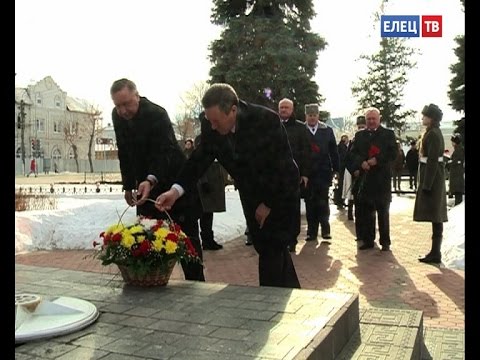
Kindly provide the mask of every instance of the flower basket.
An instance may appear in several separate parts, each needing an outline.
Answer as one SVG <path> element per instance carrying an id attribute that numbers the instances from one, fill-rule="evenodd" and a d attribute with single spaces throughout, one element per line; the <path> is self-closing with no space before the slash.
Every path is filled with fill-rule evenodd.
<path id="1" fill-rule="evenodd" d="M 126 283 L 130 285 L 143 287 L 156 286 L 163 286 L 167 285 L 177 260 L 170 260 L 166 265 L 151 270 L 145 274 L 140 274 L 133 271 L 130 267 L 122 265 L 117 265 L 121 273 L 123 279 Z"/>
<path id="2" fill-rule="evenodd" d="M 93 241 L 93 247 L 99 250 L 94 256 L 101 260 L 103 265 L 107 266 L 113 264 L 117 265 L 125 283 L 137 286 L 165 286 L 168 282 L 176 263 L 202 262 L 190 239 L 173 220 L 153 219 L 139 216 L 133 224 L 124 224 L 120 221 L 100 234 L 101 242 Z"/>

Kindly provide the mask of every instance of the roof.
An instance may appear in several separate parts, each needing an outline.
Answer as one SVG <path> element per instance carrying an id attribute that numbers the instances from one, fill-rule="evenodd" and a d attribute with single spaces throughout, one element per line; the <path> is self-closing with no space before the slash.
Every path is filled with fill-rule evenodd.
<path id="1" fill-rule="evenodd" d="M 33 104 L 32 100 L 29 95 L 27 89 L 23 88 L 16 87 L 15 90 L 15 102 L 18 103 L 20 103 L 22 99 L 23 100 L 25 104 L 31 105 Z"/>
<path id="2" fill-rule="evenodd" d="M 83 112 L 88 113 L 91 108 L 91 104 L 89 104 L 86 100 L 75 98 L 68 96 L 66 98 L 66 107 L 68 111 L 77 112 Z"/>

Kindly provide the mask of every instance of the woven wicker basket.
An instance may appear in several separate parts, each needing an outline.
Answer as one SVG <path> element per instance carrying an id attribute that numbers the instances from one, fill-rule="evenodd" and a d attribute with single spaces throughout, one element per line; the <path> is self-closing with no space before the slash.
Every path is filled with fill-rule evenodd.
<path id="1" fill-rule="evenodd" d="M 140 275 L 133 273 L 129 267 L 121 265 L 118 265 L 119 268 L 124 281 L 129 285 L 145 287 L 154 286 L 163 286 L 167 285 L 171 275 L 176 262 L 175 260 L 170 260 L 165 266 L 154 269 L 150 272 L 144 275 Z"/>

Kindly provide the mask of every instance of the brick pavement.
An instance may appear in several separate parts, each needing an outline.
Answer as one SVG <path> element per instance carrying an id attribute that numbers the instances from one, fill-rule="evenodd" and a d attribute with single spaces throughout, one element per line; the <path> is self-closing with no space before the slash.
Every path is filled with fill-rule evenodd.
<path id="1" fill-rule="evenodd" d="M 314 243 L 301 240 L 293 258 L 302 287 L 306 289 L 326 290 L 336 292 L 358 292 L 360 296 L 360 306 L 364 308 L 373 307 L 384 307 L 420 310 L 424 312 L 424 326 L 433 328 L 464 329 L 464 271 L 418 263 L 417 256 L 429 252 L 431 223 L 416 223 L 412 221 L 413 195 L 394 196 L 391 212 L 391 224 L 392 252 L 381 252 L 377 246 L 373 250 L 358 251 L 354 239 L 354 223 L 347 220 L 346 212 L 338 211 L 332 206 L 331 222 L 333 239 L 330 245 L 323 242 Z M 258 258 L 253 248 L 244 245 L 243 236 L 224 244 L 224 249 L 216 252 L 208 251 L 204 253 L 205 272 L 207 281 L 254 286 L 258 286 Z M 93 257 L 93 251 L 39 251 L 15 256 L 15 261 L 19 264 L 54 267 L 95 272 L 108 272 L 116 277 L 118 273 L 116 267 L 103 267 Z M 183 279 L 182 269 L 177 266 L 171 279 Z M 298 239 L 305 239 L 305 219 L 303 219 L 303 230 Z"/>

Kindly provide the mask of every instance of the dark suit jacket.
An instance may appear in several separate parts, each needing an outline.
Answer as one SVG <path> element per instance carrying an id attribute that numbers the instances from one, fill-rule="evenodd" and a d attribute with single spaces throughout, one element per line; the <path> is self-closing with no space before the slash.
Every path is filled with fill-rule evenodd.
<path id="1" fill-rule="evenodd" d="M 234 180 L 240 194 L 244 211 L 249 229 L 253 233 L 258 232 L 258 225 L 253 217 L 258 204 L 263 203 L 271 209 L 265 228 L 270 228 L 267 223 L 271 223 L 276 230 L 289 228 L 289 223 L 284 220 L 286 214 L 290 214 L 297 201 L 299 186 L 299 171 L 291 152 L 285 128 L 281 123 L 277 113 L 265 107 L 240 101 L 238 107 L 235 132 L 228 135 L 222 135 L 212 129 L 208 120 L 202 120 L 202 141 L 185 164 L 176 181 L 187 191 L 193 188 L 200 177 L 212 162 L 216 158 Z"/>
<path id="2" fill-rule="evenodd" d="M 149 174 L 156 176 L 158 183 L 151 191 L 150 198 L 155 199 L 163 192 L 169 190 L 180 169 L 186 160 L 186 158 L 175 137 L 171 122 L 165 109 L 151 102 L 146 97 L 141 97 L 138 111 L 133 119 L 127 120 L 120 117 L 114 109 L 111 114 L 116 137 L 123 186 L 123 190 L 132 190 L 137 188 L 139 183 L 145 180 Z M 195 210 L 199 217 L 201 211 L 197 193 L 193 192 L 177 203 L 173 210 L 174 213 L 184 209 Z M 161 216 L 151 202 L 137 208 L 139 214 L 156 217 Z"/>
<path id="3" fill-rule="evenodd" d="M 362 192 L 362 198 L 366 200 L 374 200 L 391 201 L 391 165 L 397 154 L 397 146 L 394 132 L 379 125 L 376 131 L 363 130 L 356 132 L 354 139 L 346 158 L 346 167 L 352 175 L 357 170 L 361 170 L 361 164 L 370 158 L 369 153 L 374 147 L 378 148 L 379 152 L 375 157 L 378 163 L 368 171 Z M 354 186 L 352 190 L 355 193 L 358 189 Z"/>

